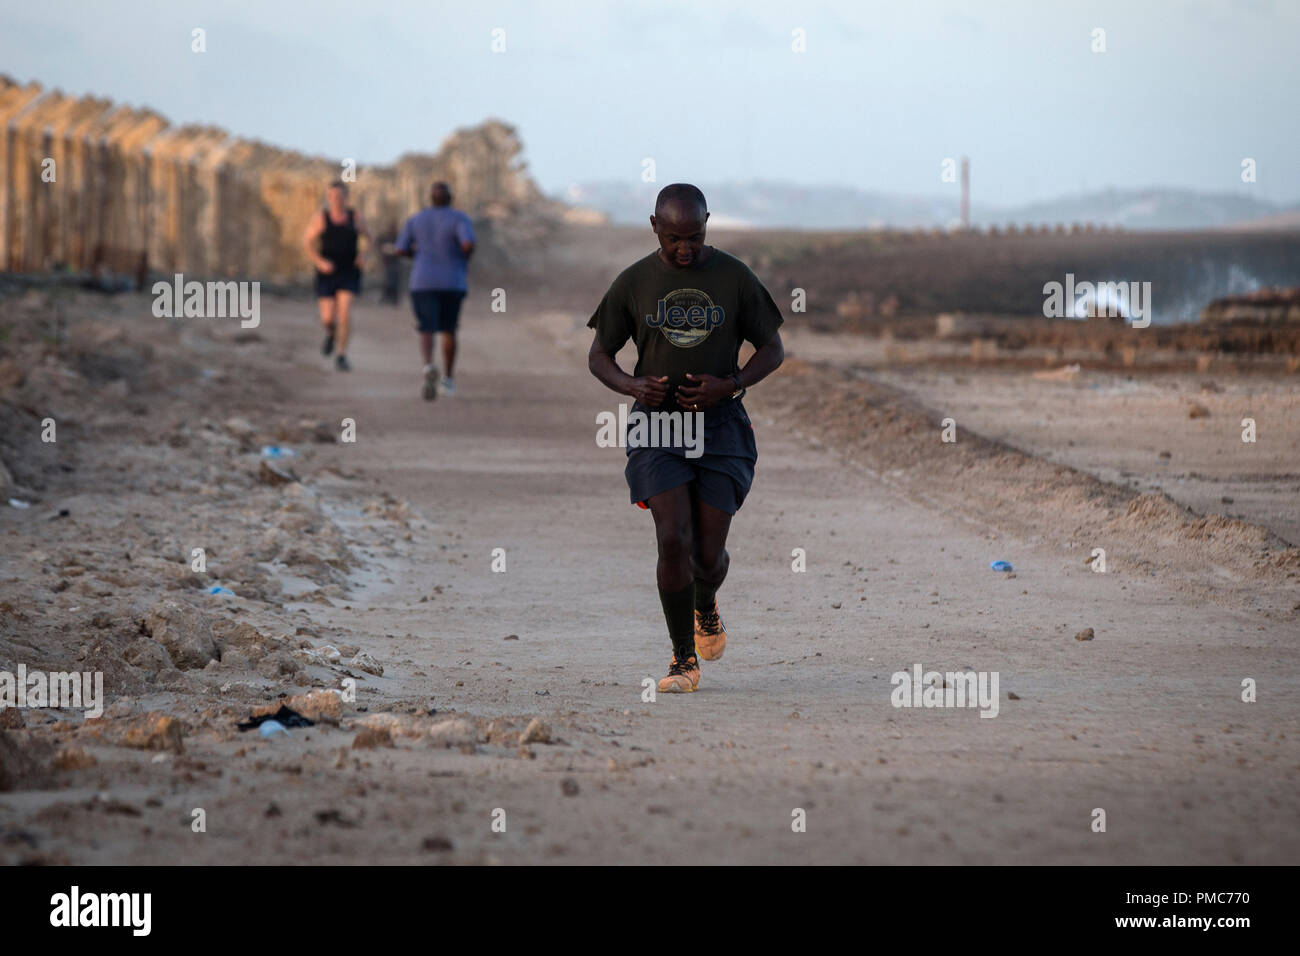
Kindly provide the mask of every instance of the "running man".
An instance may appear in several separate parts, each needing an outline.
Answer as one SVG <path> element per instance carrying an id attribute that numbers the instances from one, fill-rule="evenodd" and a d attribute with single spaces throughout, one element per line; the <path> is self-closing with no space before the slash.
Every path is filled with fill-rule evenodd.
<path id="1" fill-rule="evenodd" d="M 434 400 L 439 391 L 438 370 L 433 357 L 434 334 L 441 334 L 444 371 L 441 392 L 449 397 L 455 394 L 454 367 L 456 355 L 456 333 L 461 305 L 467 290 L 467 265 L 475 247 L 475 234 L 468 215 L 451 207 L 452 195 L 447 182 L 435 182 L 432 188 L 432 204 L 407 219 L 391 251 L 414 258 L 409 286 L 424 365 L 423 399 Z"/>
<path id="2" fill-rule="evenodd" d="M 348 190 L 343 181 L 335 181 L 329 187 L 326 207 L 312 217 L 304 236 L 304 247 L 316 268 L 316 290 L 321 322 L 327 332 L 321 352 L 327 357 L 337 350 L 336 369 L 349 372 L 351 367 L 346 357 L 352 302 L 360 292 L 362 258 L 359 247 L 360 236 L 370 237 L 360 213 L 346 205 Z"/>
<path id="3" fill-rule="evenodd" d="M 605 386 L 636 399 L 632 411 L 703 413 L 703 452 L 692 458 L 683 447 L 628 447 L 625 473 L 632 500 L 653 515 L 658 549 L 657 584 L 673 652 L 668 674 L 657 684 L 661 692 L 696 691 L 700 677 L 698 657 L 712 661 L 722 657 L 727 638 L 715 596 L 727 573 L 730 559 L 725 546 L 729 527 L 751 486 L 757 454 L 752 425 L 740 399 L 744 391 L 769 375 L 783 362 L 780 309 L 752 271 L 741 260 L 705 244 L 707 205 L 701 190 L 689 184 L 671 184 L 660 191 L 650 223 L 660 249 L 629 266 L 616 278 L 587 325 L 596 332 L 589 354 L 589 369 Z M 620 369 L 614 356 L 631 337 L 639 355 L 632 376 Z M 737 366 L 742 338 L 757 349 L 742 370 Z"/>

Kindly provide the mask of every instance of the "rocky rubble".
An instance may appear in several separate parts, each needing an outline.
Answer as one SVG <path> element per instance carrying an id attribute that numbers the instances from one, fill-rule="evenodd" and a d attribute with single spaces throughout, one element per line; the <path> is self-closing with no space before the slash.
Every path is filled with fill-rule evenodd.
<path id="1" fill-rule="evenodd" d="M 362 680 L 382 678 L 385 662 L 353 645 L 346 655 L 308 630 L 293 603 L 347 601 L 350 575 L 362 563 L 323 506 L 314 449 L 335 443 L 338 430 L 327 422 L 277 415 L 275 379 L 247 361 L 241 345 L 212 327 L 179 325 L 146 317 L 147 307 L 53 290 L 6 295 L 0 288 L 0 537 L 5 543 L 0 564 L 0 670 L 103 672 L 105 709 L 100 718 L 52 708 L 0 708 L 0 788 L 43 786 L 63 775 L 91 771 L 95 748 L 117 747 L 182 756 L 196 734 L 208 740 L 235 739 L 234 723 L 261 708 L 287 705 L 328 726 L 338 726 L 347 713 L 336 688 L 344 677 Z M 374 527 L 404 529 L 411 516 L 408 505 L 387 496 L 367 499 L 366 520 Z M 261 454 L 266 445 L 292 449 L 292 457 L 277 461 Z M 265 481 L 267 463 L 274 465 L 277 481 Z"/>
<path id="2" fill-rule="evenodd" d="M 488 720 L 432 709 L 428 697 L 401 697 L 402 661 L 389 657 L 396 635 L 356 635 L 328 623 L 330 610 L 352 602 L 362 581 L 375 579 L 375 560 L 395 560 L 423 523 L 406 502 L 333 465 L 338 425 L 283 412 L 276 381 L 286 356 L 237 332 L 152 319 L 143 300 L 34 289 L 7 297 L 0 281 L 0 512 L 0 673 L 18 668 L 102 674 L 102 713 L 47 707 L 0 708 L 0 791 L 40 792 L 37 808 L 24 816 L 0 807 L 0 862 L 68 862 L 42 845 L 53 835 L 151 817 L 168 797 L 190 787 L 213 799 L 222 788 L 235 792 L 328 769 L 340 787 L 372 764 L 419 756 L 445 765 L 473 757 L 535 758 L 560 741 L 553 729 L 529 715 Z M 267 736 L 238 728 L 283 707 L 313 722 Z M 121 846 L 135 846 L 150 824 L 116 836 Z M 55 440 L 40 440 L 50 422 Z"/>

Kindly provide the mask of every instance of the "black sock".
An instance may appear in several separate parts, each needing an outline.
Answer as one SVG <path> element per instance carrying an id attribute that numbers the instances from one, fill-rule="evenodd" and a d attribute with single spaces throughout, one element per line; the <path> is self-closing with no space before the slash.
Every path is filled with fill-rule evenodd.
<path id="1" fill-rule="evenodd" d="M 702 613 L 709 613 L 714 610 L 718 586 L 696 577 L 694 584 L 694 609 Z"/>
<path id="2" fill-rule="evenodd" d="M 693 608 L 695 587 L 694 583 L 690 583 L 678 591 L 668 591 L 659 587 L 659 594 L 674 652 L 680 662 L 695 654 Z"/>

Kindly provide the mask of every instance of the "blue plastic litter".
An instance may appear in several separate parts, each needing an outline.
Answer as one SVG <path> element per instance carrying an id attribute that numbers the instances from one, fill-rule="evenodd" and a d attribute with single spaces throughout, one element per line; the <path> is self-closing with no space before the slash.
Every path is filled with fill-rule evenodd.
<path id="1" fill-rule="evenodd" d="M 208 593 L 212 595 L 217 595 L 236 596 L 234 592 L 227 588 L 219 586 L 214 586 L 210 588 Z"/>
<path id="2" fill-rule="evenodd" d="M 992 562 L 990 566 L 992 570 L 1000 572 L 1009 572 L 1013 570 L 1012 564 L 1004 560 L 997 560 Z"/>
<path id="3" fill-rule="evenodd" d="M 259 733 L 262 738 L 270 738 L 278 734 L 281 734 L 286 737 L 290 736 L 288 729 L 276 720 L 266 720 L 259 727 Z"/>
<path id="4" fill-rule="evenodd" d="M 267 446 L 261 447 L 260 454 L 261 458 L 276 459 L 296 457 L 296 452 L 290 448 L 279 446 Z"/>

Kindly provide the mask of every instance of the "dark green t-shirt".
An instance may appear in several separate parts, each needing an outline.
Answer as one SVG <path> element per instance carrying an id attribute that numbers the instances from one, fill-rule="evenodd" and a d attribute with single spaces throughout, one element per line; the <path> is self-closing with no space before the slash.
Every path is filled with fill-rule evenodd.
<path id="1" fill-rule="evenodd" d="M 638 353 L 634 376 L 668 376 L 669 393 L 662 410 L 676 411 L 675 388 L 690 383 L 685 373 L 726 376 L 738 371 L 738 357 L 742 339 L 762 348 L 776 334 L 783 321 L 779 308 L 753 272 L 737 258 L 714 248 L 708 258 L 685 269 L 669 266 L 654 252 L 628 267 L 614 281 L 587 324 L 596 331 L 600 347 L 612 356 L 632 337 Z"/>

